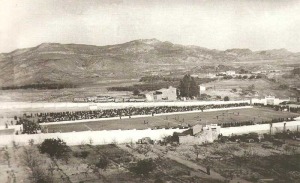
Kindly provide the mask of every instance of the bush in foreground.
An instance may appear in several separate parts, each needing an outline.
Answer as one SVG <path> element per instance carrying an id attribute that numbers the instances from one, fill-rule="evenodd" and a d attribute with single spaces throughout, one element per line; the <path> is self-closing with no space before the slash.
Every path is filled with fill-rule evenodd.
<path id="1" fill-rule="evenodd" d="M 52 158 L 63 159 L 61 158 L 68 159 L 70 155 L 69 154 L 71 150 L 69 146 L 67 146 L 65 142 L 62 140 L 58 138 L 57 139 L 51 138 L 53 139 L 45 139 L 39 147 L 38 147 L 40 152 L 43 154 L 45 153 L 49 155 Z"/>
<path id="2" fill-rule="evenodd" d="M 145 159 L 143 160 L 139 160 L 136 165 L 130 168 L 130 171 L 134 173 L 139 175 L 143 175 L 147 176 L 149 173 L 155 169 L 155 164 L 152 159 Z"/>

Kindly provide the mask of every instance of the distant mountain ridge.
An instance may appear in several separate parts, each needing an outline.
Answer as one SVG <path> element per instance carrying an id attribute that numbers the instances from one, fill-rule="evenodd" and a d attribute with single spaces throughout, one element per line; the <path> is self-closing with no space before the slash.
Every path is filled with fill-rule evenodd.
<path id="1" fill-rule="evenodd" d="M 175 44 L 168 42 L 163 42 L 156 39 L 142 39 L 128 42 L 121 44 L 103 46 L 99 46 L 76 44 L 44 43 L 32 48 L 19 49 L 8 53 L 4 53 L 0 54 L 0 86 L 18 86 L 39 83 L 78 83 L 95 82 L 109 78 L 138 78 L 143 75 L 146 71 L 159 71 L 163 72 L 175 70 L 181 68 L 188 70 L 195 67 L 204 66 L 208 64 L 226 64 L 230 65 L 233 62 L 241 62 L 247 60 L 256 60 L 258 61 L 282 59 L 286 61 L 300 59 L 300 54 L 290 52 L 284 49 L 260 51 L 253 52 L 249 49 L 230 49 L 223 51 L 209 49 L 196 46 L 187 46 Z"/>

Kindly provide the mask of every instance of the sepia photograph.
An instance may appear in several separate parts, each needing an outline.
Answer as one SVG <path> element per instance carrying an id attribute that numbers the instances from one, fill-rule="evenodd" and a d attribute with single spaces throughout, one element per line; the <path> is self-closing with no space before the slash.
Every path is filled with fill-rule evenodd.
<path id="1" fill-rule="evenodd" d="M 19 0 L 0 0 L 0 183 L 300 183 L 300 1 L 296 0 Z"/>

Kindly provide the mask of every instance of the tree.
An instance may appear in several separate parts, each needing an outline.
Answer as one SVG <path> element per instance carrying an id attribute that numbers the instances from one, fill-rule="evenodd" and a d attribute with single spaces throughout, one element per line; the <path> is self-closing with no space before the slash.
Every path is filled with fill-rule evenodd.
<path id="1" fill-rule="evenodd" d="M 57 139 L 51 138 L 53 139 L 45 139 L 39 147 L 38 147 L 40 152 L 43 154 L 45 153 L 49 155 L 51 158 L 64 159 L 66 160 L 67 159 L 70 157 L 70 153 L 71 151 L 70 147 L 66 145 L 66 143 L 62 140 L 58 138 Z"/>
<path id="2" fill-rule="evenodd" d="M 230 100 L 228 96 L 225 96 L 224 99 L 224 101 L 229 101 Z"/>
<path id="3" fill-rule="evenodd" d="M 294 68 L 292 72 L 294 75 L 300 75 L 300 68 Z"/>
<path id="4" fill-rule="evenodd" d="M 21 133 L 32 134 L 36 134 L 38 129 L 39 130 L 41 129 L 40 125 L 39 125 L 36 123 L 32 121 L 25 119 L 23 122 L 23 132 Z"/>
<path id="5" fill-rule="evenodd" d="M 134 95 L 139 95 L 140 93 L 141 92 L 137 89 L 134 89 L 133 94 Z"/>
<path id="6" fill-rule="evenodd" d="M 34 139 L 30 139 L 28 142 L 29 145 L 32 146 L 34 145 Z"/>
<path id="7" fill-rule="evenodd" d="M 241 74 L 246 74 L 250 72 L 244 69 L 242 69 L 238 72 Z"/>
<path id="8" fill-rule="evenodd" d="M 197 160 L 199 157 L 200 152 L 201 154 L 201 150 L 200 146 L 196 145 L 193 145 L 193 149 L 190 150 L 195 153 L 196 157 Z"/>
<path id="9" fill-rule="evenodd" d="M 249 86 L 248 86 L 247 90 L 253 91 L 255 89 L 255 85 L 253 84 Z"/>
<path id="10" fill-rule="evenodd" d="M 188 97 L 190 98 L 195 97 L 199 95 L 199 89 L 197 84 L 194 78 L 189 75 L 185 75 L 181 81 L 180 79 L 180 83 L 178 88 L 180 92 L 180 96 L 183 97 Z"/>
<path id="11" fill-rule="evenodd" d="M 108 167 L 109 163 L 108 159 L 106 158 L 100 158 L 96 164 L 95 165 L 96 167 L 104 170 Z"/>
<path id="12" fill-rule="evenodd" d="M 248 78 L 251 79 L 255 79 L 255 75 L 252 75 Z"/>
<path id="13" fill-rule="evenodd" d="M 154 170 L 156 166 L 155 165 L 155 164 L 152 159 L 145 159 L 143 160 L 139 160 L 136 165 L 130 168 L 130 171 L 136 174 L 141 175 L 145 175 L 147 176 L 150 172 Z"/>
<path id="14" fill-rule="evenodd" d="M 9 150 L 5 150 L 4 154 L 4 158 L 7 162 L 9 167 L 10 167 L 10 155 L 8 151 Z"/>
<path id="15" fill-rule="evenodd" d="M 30 169 L 29 174 L 30 182 L 37 183 L 53 183 L 53 173 L 51 176 L 51 172 L 49 168 L 47 171 L 46 167 L 50 165 L 45 164 L 45 160 L 44 162 L 45 157 L 41 157 L 41 155 L 37 150 L 35 147 L 29 146 L 30 147 L 26 146 L 28 147 L 24 147 L 22 152 L 20 155 L 20 159 L 22 164 Z"/>

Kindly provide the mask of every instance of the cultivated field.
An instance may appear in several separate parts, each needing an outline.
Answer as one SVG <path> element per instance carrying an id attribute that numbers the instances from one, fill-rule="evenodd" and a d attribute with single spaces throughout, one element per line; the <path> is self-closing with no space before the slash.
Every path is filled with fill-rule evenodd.
<path id="1" fill-rule="evenodd" d="M 227 80 L 217 80 L 203 85 L 212 88 L 206 91 L 205 92 L 205 93 L 212 96 L 216 96 L 218 95 L 222 97 L 229 96 L 230 99 L 235 99 L 242 98 L 241 93 L 242 89 L 248 89 L 246 88 L 254 84 L 254 88 L 253 90 L 258 92 L 256 97 L 263 97 L 268 95 L 272 95 L 281 98 L 287 98 L 287 96 L 295 96 L 295 93 L 292 91 L 279 89 L 279 83 L 275 83 L 270 81 L 266 79 L 255 79 L 251 80 L 247 79 L 248 80 L 236 79 L 231 79 Z M 236 92 L 232 91 L 232 89 L 236 89 L 237 91 Z"/>
<path id="2" fill-rule="evenodd" d="M 96 84 L 87 84 L 83 86 L 76 88 L 54 89 L 50 90 L 26 89 L 10 90 L 0 90 L 0 102 L 10 102 L 14 101 L 19 102 L 41 102 L 39 101 L 46 102 L 69 102 L 73 101 L 73 98 L 78 97 L 85 97 L 102 95 L 117 96 L 132 94 L 132 92 L 121 92 L 107 91 L 106 87 L 121 86 L 126 86 L 136 84 L 138 83 L 138 80 L 125 79 L 123 80 L 112 80 L 106 81 L 102 83 L 100 82 Z"/>
<path id="3" fill-rule="evenodd" d="M 36 145 L 21 147 L 16 144 L 10 148 L 3 147 L 0 151 L 0 182 L 32 182 L 33 177 L 29 167 L 35 167 L 43 173 L 43 178 L 48 178 L 47 182 L 78 183 L 86 182 L 91 183 L 113 182 L 128 183 L 156 183 L 161 182 L 184 183 L 219 183 L 223 182 L 238 183 L 258 182 L 261 179 L 274 179 L 275 182 L 299 182 L 300 178 L 299 176 L 300 168 L 296 161 L 299 159 L 300 147 L 296 140 L 287 140 L 284 144 L 280 146 L 268 141 L 249 143 L 216 142 L 212 144 L 207 144 L 200 146 L 191 146 L 183 144 L 170 144 L 166 145 L 150 144 L 113 144 L 109 145 L 93 146 L 93 142 L 71 147 L 70 155 L 68 160 L 50 158 L 45 154 L 40 153 Z M 154 167 L 149 174 L 143 175 L 136 174 L 130 169 L 139 161 L 144 159 L 152 159 Z M 211 168 L 210 175 L 205 172 L 208 165 Z M 97 164 L 102 159 L 106 159 L 106 163 Z M 35 164 L 28 164 L 33 160 Z M 30 152 L 30 156 L 24 152 Z"/>
<path id="4" fill-rule="evenodd" d="M 47 125 L 48 132 L 61 132 L 84 131 L 91 130 L 95 131 L 102 130 L 113 130 L 120 129 L 124 130 L 129 129 L 143 129 L 159 127 L 178 127 L 178 125 L 183 125 L 210 124 L 231 122 L 252 121 L 257 122 L 268 121 L 272 119 L 282 118 L 293 117 L 299 116 L 299 114 L 286 112 L 276 111 L 272 109 L 266 108 L 258 108 L 243 109 L 229 110 L 209 112 L 200 112 L 185 114 L 181 114 L 160 116 L 146 117 L 126 119 L 120 119 L 103 121 L 93 122 L 88 122 L 68 124 L 59 124 L 59 122 L 54 125 Z"/>

